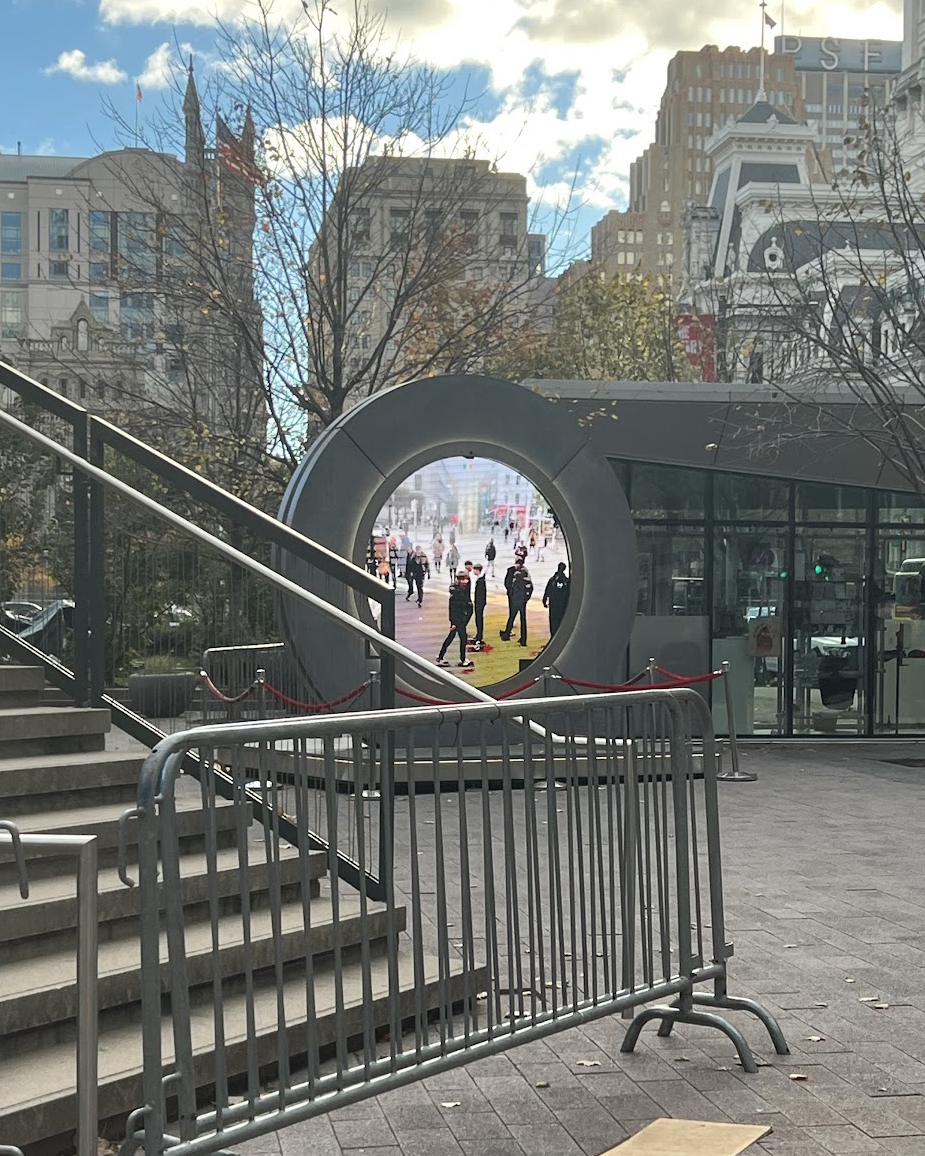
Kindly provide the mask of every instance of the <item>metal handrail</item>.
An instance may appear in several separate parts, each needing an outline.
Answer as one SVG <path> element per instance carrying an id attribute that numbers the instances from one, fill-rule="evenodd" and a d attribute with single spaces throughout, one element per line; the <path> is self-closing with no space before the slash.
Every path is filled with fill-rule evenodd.
<path id="1" fill-rule="evenodd" d="M 392 594 L 384 589 L 383 584 L 365 570 L 234 495 L 192 470 L 10 366 L 0 360 L 0 385 L 18 394 L 26 401 L 40 406 L 53 415 L 71 423 L 85 422 L 92 417 L 93 431 L 100 442 L 123 454 L 167 482 L 180 488 L 242 524 L 258 529 L 261 535 L 278 547 L 299 557 L 380 604 L 388 603 Z"/>
<path id="2" fill-rule="evenodd" d="M 118 494 L 211 549 L 226 559 L 267 582 L 281 592 L 320 611 L 347 629 L 360 636 L 376 648 L 404 661 L 411 667 L 476 701 L 493 703 L 491 696 L 455 676 L 363 622 L 227 543 L 122 481 L 6 412 L 0 410 L 0 425 L 27 439 L 44 451 L 54 455 L 91 480 Z"/>

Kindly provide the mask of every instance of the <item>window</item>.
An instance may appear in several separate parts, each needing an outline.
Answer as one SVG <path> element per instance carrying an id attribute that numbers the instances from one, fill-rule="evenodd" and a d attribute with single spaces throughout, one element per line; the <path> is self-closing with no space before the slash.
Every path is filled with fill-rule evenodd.
<path id="1" fill-rule="evenodd" d="M 18 263 L 4 262 L 0 264 L 0 280 L 9 281 L 18 281 L 22 280 L 22 265 Z"/>
<path id="2" fill-rule="evenodd" d="M 183 238 L 183 225 L 181 219 L 175 215 L 169 215 L 162 229 L 163 237 L 163 251 L 165 256 L 171 258 L 180 258 L 184 255 L 185 249 Z"/>
<path id="3" fill-rule="evenodd" d="M 150 344 L 153 340 L 155 326 L 153 294 L 149 293 L 130 293 L 122 296 L 120 306 L 120 332 L 125 340 Z"/>
<path id="4" fill-rule="evenodd" d="M 60 378 L 58 384 L 59 393 L 66 398 L 69 394 L 69 386 L 67 378 Z"/>
<path id="5" fill-rule="evenodd" d="M 76 330 L 76 350 L 79 352 L 88 352 L 90 347 L 89 334 L 89 325 L 86 319 L 81 319 L 77 321 Z M 85 392 L 81 391 L 81 397 L 85 396 Z"/>
<path id="6" fill-rule="evenodd" d="M 109 298 L 107 294 L 103 293 L 91 292 L 89 296 L 89 306 L 92 314 L 95 320 L 104 323 L 109 323 Z"/>
<path id="7" fill-rule="evenodd" d="M 53 279 L 66 279 L 68 276 L 68 261 L 57 261 L 53 260 L 49 262 L 49 277 Z"/>
<path id="8" fill-rule="evenodd" d="M 153 214 L 138 212 L 127 212 L 118 214 L 118 252 L 125 264 L 127 275 L 142 279 L 148 279 L 154 277 L 156 270 L 156 258 L 154 220 Z"/>
<path id="9" fill-rule="evenodd" d="M 442 213 L 438 210 L 431 210 L 425 210 L 425 226 L 426 234 L 429 239 L 435 239 L 439 234 L 442 221 Z"/>
<path id="10" fill-rule="evenodd" d="M 502 236 L 507 236 L 512 237 L 516 235 L 517 227 L 517 214 L 510 212 L 500 212 L 501 230 Z"/>
<path id="11" fill-rule="evenodd" d="M 110 253 L 112 249 L 111 213 L 107 211 L 91 211 L 89 215 L 90 247 L 91 252 L 104 253 Z"/>
<path id="12" fill-rule="evenodd" d="M 70 212 L 66 209 L 50 209 L 48 214 L 49 250 L 53 252 L 66 252 L 69 248 L 69 224 L 68 217 Z"/>
<path id="13" fill-rule="evenodd" d="M 407 209 L 394 209 L 390 209 L 390 237 L 393 245 L 407 245 L 410 236 L 411 211 Z"/>
<path id="14" fill-rule="evenodd" d="M 23 322 L 24 310 L 24 295 L 19 292 L 5 290 L 0 292 L 0 339 L 11 340 L 19 337 Z"/>
<path id="15" fill-rule="evenodd" d="M 359 208 L 354 210 L 353 215 L 353 240 L 360 243 L 369 242 L 371 230 L 371 213 L 369 209 L 365 208 Z"/>
<path id="16" fill-rule="evenodd" d="M 111 272 L 109 262 L 95 262 L 91 261 L 89 265 L 89 273 L 91 283 L 101 283 L 109 280 Z"/>
<path id="17" fill-rule="evenodd" d="M 0 217 L 0 253 L 7 255 L 17 255 L 22 253 L 22 214 L 18 212 L 1 212 Z"/>
<path id="18" fill-rule="evenodd" d="M 626 238 L 626 234 L 624 230 L 617 230 L 617 242 L 621 244 L 625 242 Z"/>

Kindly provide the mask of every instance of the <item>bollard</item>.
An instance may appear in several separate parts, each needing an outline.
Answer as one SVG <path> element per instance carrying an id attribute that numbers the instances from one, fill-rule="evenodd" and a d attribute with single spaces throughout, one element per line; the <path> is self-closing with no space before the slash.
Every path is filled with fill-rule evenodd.
<path id="1" fill-rule="evenodd" d="M 741 771 L 739 765 L 736 730 L 733 710 L 732 693 L 729 679 L 730 667 L 730 662 L 726 660 L 721 663 L 722 682 L 724 689 L 729 737 L 730 770 L 716 775 L 717 781 L 730 782 L 752 782 L 757 781 L 758 777 L 756 773 Z"/>

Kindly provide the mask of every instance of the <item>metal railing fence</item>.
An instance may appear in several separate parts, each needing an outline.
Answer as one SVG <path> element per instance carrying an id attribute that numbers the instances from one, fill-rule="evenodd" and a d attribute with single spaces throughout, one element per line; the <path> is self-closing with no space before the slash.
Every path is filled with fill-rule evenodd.
<path id="1" fill-rule="evenodd" d="M 193 690 L 204 648 L 278 641 L 272 586 L 212 547 L 192 543 L 181 526 L 168 527 L 106 484 L 109 477 L 156 496 L 160 507 L 185 515 L 182 521 L 215 527 L 216 534 L 266 566 L 281 551 L 310 565 L 326 581 L 325 592 L 332 601 L 345 588 L 370 601 L 382 637 L 394 639 L 394 591 L 369 573 L 132 435 L 0 361 L 0 435 L 25 462 L 16 479 L 23 534 L 9 534 L 3 554 L 0 601 L 26 592 L 46 605 L 63 603 L 47 631 L 19 630 L 0 618 L 0 644 L 23 661 L 44 662 L 47 678 L 81 704 L 109 707 L 120 727 L 151 746 L 165 733 L 188 726 L 205 701 Z M 296 700 L 313 702 L 323 697 L 305 672 L 290 664 L 282 691 Z M 375 646 L 383 702 L 394 706 L 394 658 L 392 652 Z M 161 697 L 153 698 L 153 677 L 144 688 L 136 676 L 161 676 Z M 166 674 L 178 675 L 171 690 L 164 689 Z M 9 509 L 0 509 L 0 523 L 12 522 Z M 13 399 L 20 422 L 4 409 Z M 47 458 L 50 443 L 64 452 Z"/>
<path id="2" fill-rule="evenodd" d="M 691 690 L 655 691 L 403 710 L 208 727 L 167 738 L 146 760 L 138 793 L 143 978 L 144 1104 L 130 1117 L 127 1147 L 182 1156 L 214 1152 L 349 1103 L 585 1021 L 669 998 L 671 1005 L 641 1011 L 629 1027 L 622 1048 L 631 1051 L 643 1023 L 657 1017 L 663 1035 L 677 1022 L 711 1025 L 730 1037 L 747 1072 L 757 1068 L 746 1038 L 715 1009 L 749 1010 L 764 1022 L 778 1051 L 787 1051 L 779 1026 L 760 1005 L 728 996 L 718 807 L 711 720 L 703 699 Z M 191 785 L 178 772 L 192 752 L 204 766 L 219 766 L 234 784 L 231 817 L 221 818 L 214 776 L 204 774 L 196 788 L 206 816 L 206 856 L 212 900 L 212 947 L 206 968 L 187 959 L 179 873 L 178 796 Z M 274 821 L 252 828 L 244 785 L 255 778 L 267 815 L 283 817 L 327 844 L 326 854 L 287 848 Z M 223 837 L 236 846 L 242 884 L 235 918 L 221 917 L 214 872 Z M 247 883 L 251 869 L 270 872 L 268 910 L 255 904 Z M 356 862 L 359 887 L 346 890 L 334 871 L 339 854 Z M 161 918 L 168 934 L 169 1010 L 162 1008 Z M 365 879 L 369 861 L 383 862 L 381 902 L 374 902 Z M 208 1111 L 197 1107 L 196 1088 L 212 1087 Z M 696 774 L 692 751 L 695 732 L 704 739 Z M 482 768 L 479 786 L 466 790 L 472 765 Z M 376 778 L 382 785 L 378 799 L 364 790 Z M 408 793 L 396 796 L 398 777 L 404 778 Z"/>
<path id="3" fill-rule="evenodd" d="M 98 1071 L 98 845 L 96 835 L 22 834 L 14 822 L 0 819 L 0 847 L 10 846 L 17 869 L 20 893 L 23 899 L 29 899 L 29 886 L 27 852 L 31 850 L 77 856 L 77 953 L 76 1076 L 75 1085 L 77 1105 L 75 1142 L 77 1156 L 96 1156 L 98 1149 L 97 1075 Z M 23 1156 L 19 1148 L 0 1145 L 0 1156 Z"/>

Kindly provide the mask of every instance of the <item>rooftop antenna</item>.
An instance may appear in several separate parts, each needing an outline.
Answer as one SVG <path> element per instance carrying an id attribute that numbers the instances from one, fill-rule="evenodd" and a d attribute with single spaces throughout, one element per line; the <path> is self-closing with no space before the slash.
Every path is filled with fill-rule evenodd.
<path id="1" fill-rule="evenodd" d="M 21 141 L 17 141 L 17 155 L 20 156 L 22 155 L 22 143 Z"/>

